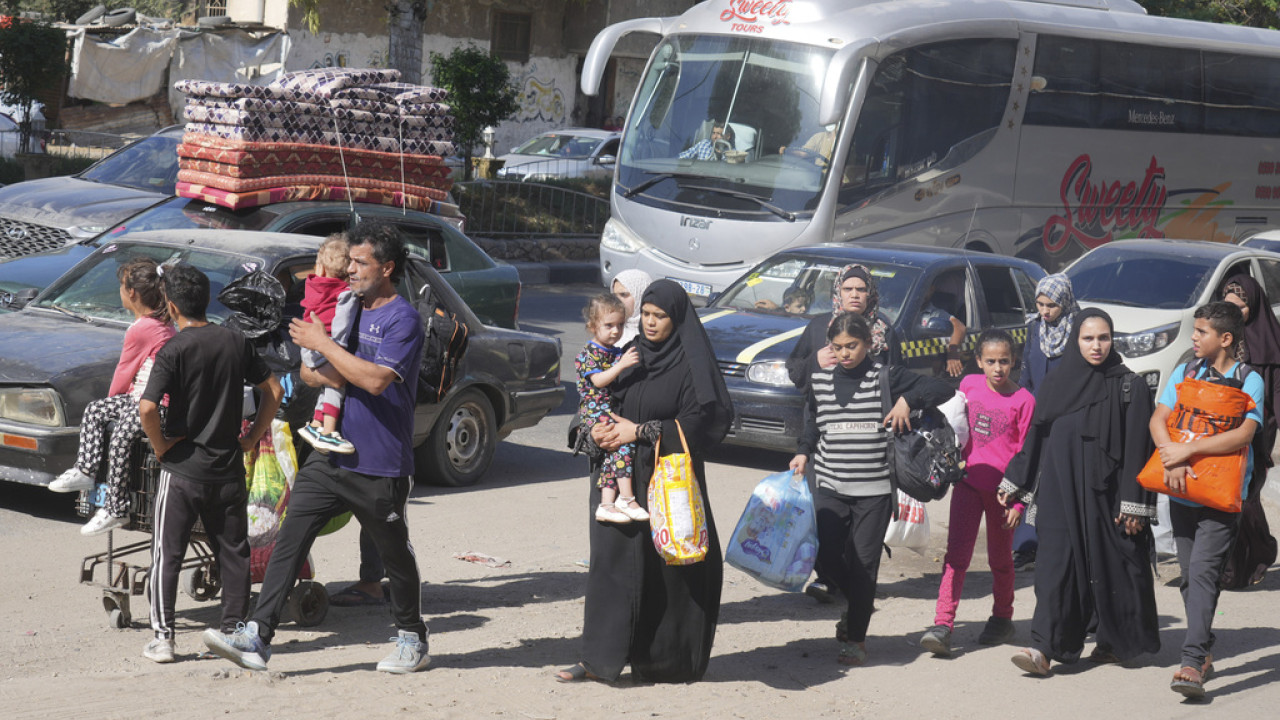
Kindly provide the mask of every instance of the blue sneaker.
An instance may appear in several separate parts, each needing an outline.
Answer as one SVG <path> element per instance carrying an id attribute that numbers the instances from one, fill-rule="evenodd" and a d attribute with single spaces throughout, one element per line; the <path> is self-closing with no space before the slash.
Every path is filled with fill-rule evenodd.
<path id="1" fill-rule="evenodd" d="M 255 620 L 247 623 L 239 623 L 234 633 L 225 634 L 211 628 L 204 631 L 202 639 L 210 651 L 242 667 L 253 670 L 266 670 L 271 654 L 271 647 L 258 635 L 258 624 Z"/>
<path id="2" fill-rule="evenodd" d="M 431 661 L 428 653 L 429 645 L 425 639 L 421 639 L 416 632 L 400 630 L 398 636 L 390 639 L 398 644 L 391 654 L 378 663 L 376 670 L 390 673 L 405 674 L 419 671 L 427 667 Z"/>

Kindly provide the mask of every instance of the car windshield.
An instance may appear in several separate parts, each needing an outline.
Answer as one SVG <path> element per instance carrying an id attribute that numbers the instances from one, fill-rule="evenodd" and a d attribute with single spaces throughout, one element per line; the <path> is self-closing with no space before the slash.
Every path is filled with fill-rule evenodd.
<path id="1" fill-rule="evenodd" d="M 112 240 L 126 234 L 150 230 L 207 228 L 237 230 L 265 230 L 279 215 L 271 207 L 261 207 L 233 210 L 200 200 L 173 198 L 134 217 L 112 230 L 101 242 Z"/>
<path id="2" fill-rule="evenodd" d="M 548 133 L 530 140 L 516 149 L 513 154 L 545 156 L 573 159 L 584 159 L 590 157 L 602 139 L 568 134 Z"/>
<path id="3" fill-rule="evenodd" d="M 1079 304 L 1098 303 L 1157 309 L 1188 309 L 1197 303 L 1219 262 L 1219 258 L 1176 255 L 1176 248 L 1166 254 L 1138 248 L 1128 249 L 1120 243 L 1102 247 L 1085 255 L 1065 270 L 1072 283 L 1073 290 Z"/>
<path id="4" fill-rule="evenodd" d="M 180 138 L 173 135 L 163 134 L 149 136 L 112 154 L 89 168 L 79 175 L 81 179 L 168 194 L 174 194 L 178 169 L 177 147 Z"/>
<path id="5" fill-rule="evenodd" d="M 211 322 L 222 322 L 231 312 L 216 299 L 218 292 L 227 284 L 239 277 L 260 267 L 262 263 L 260 259 L 238 254 L 202 249 L 140 243 L 114 242 L 108 244 L 55 282 L 30 305 L 93 319 L 133 322 L 133 313 L 122 306 L 117 270 L 122 264 L 134 258 L 147 257 L 161 263 L 172 260 L 179 260 L 192 264 L 210 278 L 210 302 L 206 315 Z"/>
<path id="6" fill-rule="evenodd" d="M 832 294 L 836 275 L 845 263 L 824 257 L 807 257 L 785 254 L 768 259 L 725 290 L 711 306 L 724 309 L 751 310 L 810 317 L 830 311 Z M 883 263 L 863 262 L 875 280 L 879 296 L 879 309 L 892 323 L 896 323 L 911 289 L 923 272 L 919 268 Z M 798 301 L 806 305 L 803 313 L 796 313 Z"/>

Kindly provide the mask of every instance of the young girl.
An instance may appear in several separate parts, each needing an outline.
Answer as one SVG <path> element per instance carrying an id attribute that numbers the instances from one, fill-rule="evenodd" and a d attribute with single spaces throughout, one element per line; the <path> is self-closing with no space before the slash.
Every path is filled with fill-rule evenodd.
<path id="1" fill-rule="evenodd" d="M 1012 339 L 1004 330 L 985 330 L 978 339 L 977 360 L 983 375 L 967 375 L 959 385 L 967 400 L 970 437 L 964 450 L 966 477 L 955 485 L 951 498 L 947 549 L 933 626 L 921 637 L 921 645 L 938 657 L 951 656 L 951 635 L 965 577 L 973 552 L 981 520 L 986 519 L 988 556 L 994 583 L 994 609 L 977 641 L 983 645 L 998 645 L 1012 638 L 1013 631 L 1014 570 L 1012 556 L 1012 535 L 1025 507 L 1019 503 L 1007 509 L 998 502 L 995 494 L 1009 461 L 1021 446 L 1035 408 L 1033 395 L 1010 380 L 1014 356 Z"/>
<path id="2" fill-rule="evenodd" d="M 155 260 L 138 257 L 125 263 L 117 271 L 122 305 L 136 317 L 125 334 L 123 349 L 106 398 L 89 403 L 82 418 L 79 450 L 76 464 L 52 482 L 48 489 L 58 492 L 73 492 L 93 489 L 96 475 L 104 455 L 103 441 L 108 421 L 115 420 L 116 424 L 106 451 L 107 473 L 105 503 L 81 529 L 82 535 L 95 535 L 127 524 L 129 511 L 128 466 L 132 444 L 142 433 L 138 410 L 138 400 L 145 388 L 156 353 L 176 332 L 169 320 Z"/>
<path id="3" fill-rule="evenodd" d="M 888 368 L 888 381 L 893 407 L 887 416 L 882 409 L 880 374 L 884 366 L 868 357 L 874 335 L 862 314 L 850 311 L 834 318 L 826 334 L 837 363 L 829 369 L 813 368 L 809 377 L 804 430 L 789 468 L 802 475 L 812 455 L 818 490 L 814 499 L 819 539 L 819 558 L 849 601 L 845 617 L 837 627 L 837 638 L 842 644 L 838 660 L 845 665 L 863 665 L 867 659 L 865 640 L 875 595 L 882 543 L 892 514 L 893 498 L 886 452 L 889 438 L 884 426 L 898 432 L 909 429 L 910 409 L 936 406 L 954 396 L 954 390 L 943 381 L 918 375 L 897 367 Z"/>
<path id="4" fill-rule="evenodd" d="M 638 350 L 633 346 L 625 352 L 616 345 L 621 337 L 626 320 L 626 308 L 622 301 L 613 295 L 603 294 L 591 299 L 582 312 L 591 339 L 574 361 L 578 375 L 577 388 L 581 399 L 580 410 L 583 425 L 581 432 L 589 432 L 598 421 L 611 422 L 612 402 L 608 388 L 626 368 L 636 365 L 639 359 Z M 602 500 L 595 513 L 596 520 L 602 522 L 624 523 L 649 520 L 649 514 L 635 501 L 632 478 L 632 446 L 624 445 L 605 455 L 598 482 L 602 495 Z"/>

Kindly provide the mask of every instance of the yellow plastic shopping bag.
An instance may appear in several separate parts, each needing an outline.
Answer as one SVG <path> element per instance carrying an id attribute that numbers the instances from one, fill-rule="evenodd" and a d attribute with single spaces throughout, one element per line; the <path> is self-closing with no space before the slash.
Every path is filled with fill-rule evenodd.
<path id="1" fill-rule="evenodd" d="M 705 512 L 701 493 L 682 429 L 676 420 L 683 452 L 659 457 L 660 442 L 655 444 L 655 470 L 648 488 L 648 511 L 650 515 L 651 533 L 656 550 L 668 565 L 687 565 L 702 561 L 707 554 L 709 543 Z"/>

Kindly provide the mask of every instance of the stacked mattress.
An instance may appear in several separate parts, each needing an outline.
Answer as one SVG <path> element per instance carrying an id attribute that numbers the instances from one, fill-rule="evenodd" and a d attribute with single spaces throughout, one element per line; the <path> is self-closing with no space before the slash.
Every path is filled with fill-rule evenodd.
<path id="1" fill-rule="evenodd" d="M 457 207 L 444 202 L 452 183 L 444 158 L 454 153 L 451 116 L 444 89 L 400 83 L 398 70 L 328 68 L 287 73 L 268 86 L 189 80 L 178 81 L 174 87 L 188 96 L 184 112 L 187 131 L 179 148 L 178 195 L 237 209 L 292 200 L 347 200 L 391 205 L 446 215 L 457 215 Z"/>

